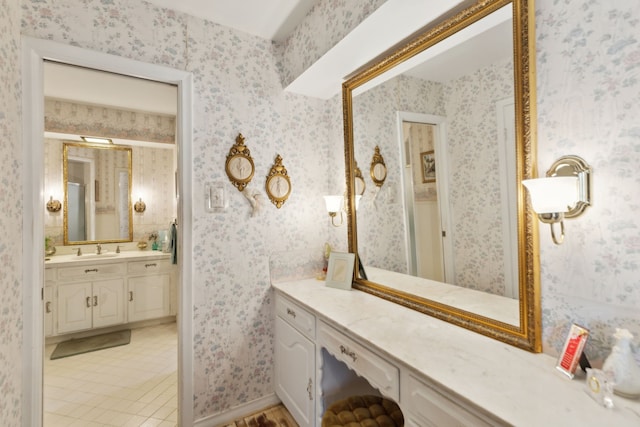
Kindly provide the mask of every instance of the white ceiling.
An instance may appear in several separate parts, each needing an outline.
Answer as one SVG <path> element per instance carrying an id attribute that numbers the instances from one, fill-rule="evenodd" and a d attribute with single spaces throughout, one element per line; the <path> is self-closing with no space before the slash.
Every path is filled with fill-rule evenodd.
<path id="1" fill-rule="evenodd" d="M 277 41 L 283 41 L 303 19 L 318 0 L 178 0 L 145 0 L 150 3 L 189 14 L 266 39 Z"/>

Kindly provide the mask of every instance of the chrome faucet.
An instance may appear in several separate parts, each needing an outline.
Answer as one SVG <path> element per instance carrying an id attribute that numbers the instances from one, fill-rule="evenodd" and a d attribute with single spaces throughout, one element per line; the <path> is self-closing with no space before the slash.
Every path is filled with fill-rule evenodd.
<path id="1" fill-rule="evenodd" d="M 101 244 L 97 244 L 96 251 L 96 252 L 99 256 L 101 254 L 102 248 Z"/>
<path id="2" fill-rule="evenodd" d="M 78 246 L 76 254 L 77 256 L 81 256 L 82 254 L 80 246 L 79 248 Z"/>

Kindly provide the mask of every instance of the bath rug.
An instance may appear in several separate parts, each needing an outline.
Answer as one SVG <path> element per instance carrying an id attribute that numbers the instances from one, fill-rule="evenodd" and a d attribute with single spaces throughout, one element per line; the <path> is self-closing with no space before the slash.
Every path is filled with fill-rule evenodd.
<path id="1" fill-rule="evenodd" d="M 89 337 L 73 339 L 59 343 L 56 347 L 50 358 L 52 360 L 90 352 L 129 344 L 131 336 L 131 329 L 97 335 Z"/>

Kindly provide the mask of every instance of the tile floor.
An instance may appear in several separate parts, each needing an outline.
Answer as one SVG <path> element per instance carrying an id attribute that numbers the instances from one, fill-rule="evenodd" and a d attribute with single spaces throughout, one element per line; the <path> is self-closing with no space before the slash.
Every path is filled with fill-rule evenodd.
<path id="1" fill-rule="evenodd" d="M 131 330 L 131 342 L 127 345 L 54 360 L 48 360 L 56 345 L 46 345 L 44 367 L 44 427 L 102 427 L 106 426 L 129 427 L 176 427 L 177 421 L 177 331 L 174 323 Z"/>

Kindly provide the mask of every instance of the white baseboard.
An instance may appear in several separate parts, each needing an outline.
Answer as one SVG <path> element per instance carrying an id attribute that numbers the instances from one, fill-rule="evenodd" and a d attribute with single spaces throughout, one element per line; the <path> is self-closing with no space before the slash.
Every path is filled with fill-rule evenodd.
<path id="1" fill-rule="evenodd" d="M 204 418 L 198 420 L 194 422 L 194 427 L 217 427 L 231 422 L 244 416 L 252 414 L 269 407 L 277 405 L 282 401 L 273 393 L 263 397 L 235 407 L 223 412 Z"/>

